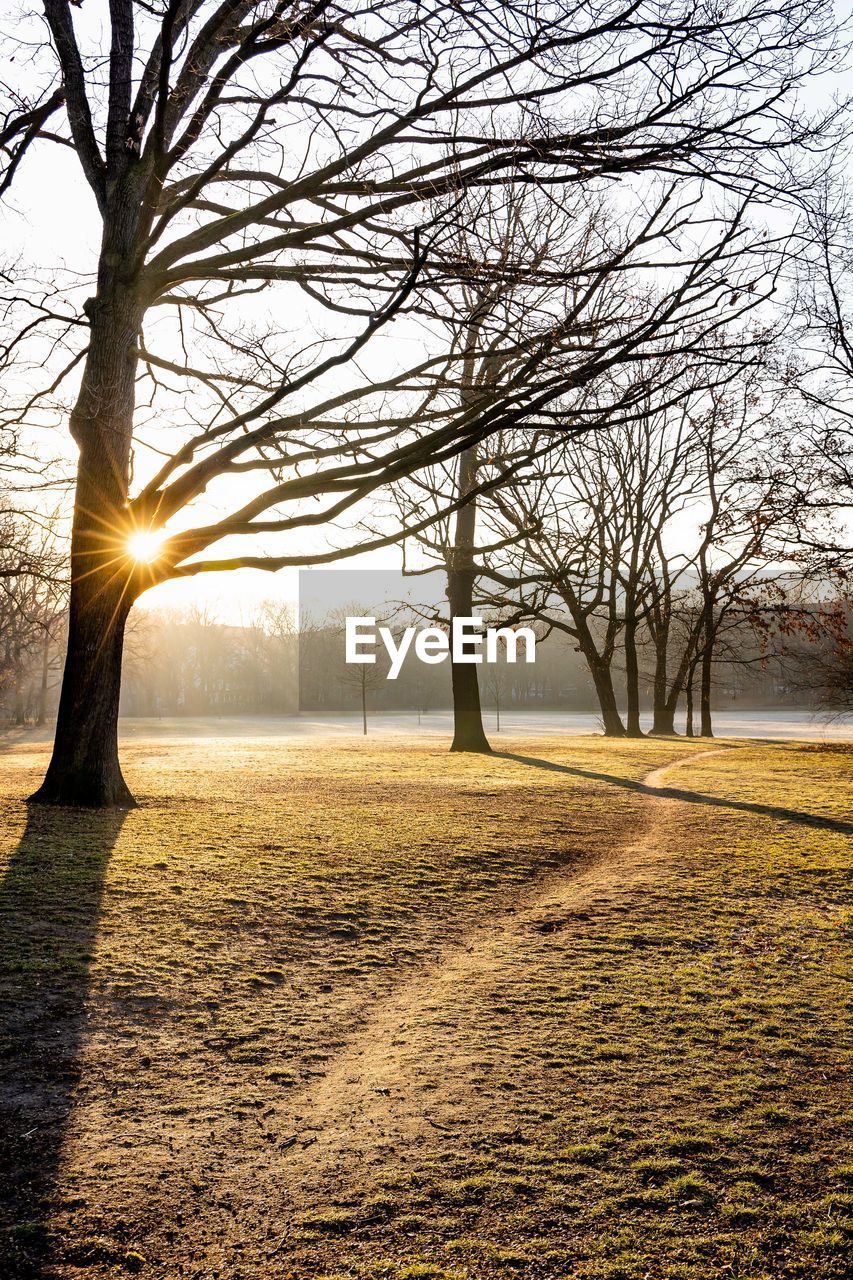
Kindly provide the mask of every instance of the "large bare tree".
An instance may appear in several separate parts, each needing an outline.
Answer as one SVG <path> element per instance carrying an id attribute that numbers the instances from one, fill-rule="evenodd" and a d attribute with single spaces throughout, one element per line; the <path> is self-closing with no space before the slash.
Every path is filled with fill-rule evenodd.
<path id="1" fill-rule="evenodd" d="M 59 289 L 49 254 L 37 265 L 51 277 L 52 294 L 16 279 L 4 311 L 19 338 L 50 352 L 43 396 L 13 394 L 8 418 L 28 420 L 70 399 L 68 423 L 78 454 L 72 538 L 72 580 L 68 649 L 52 762 L 36 801 L 95 805 L 132 804 L 118 761 L 117 722 L 123 636 L 129 608 L 143 590 L 164 578 L 251 565 L 271 569 L 332 553 L 305 546 L 306 531 L 340 520 L 378 489 L 428 463 L 450 458 L 600 371 L 620 353 L 586 350 L 566 383 L 565 364 L 534 378 L 538 357 L 566 338 L 559 319 L 513 382 L 459 404 L 435 397 L 433 375 L 456 357 L 427 349 L 418 361 L 391 360 L 385 339 L 412 315 L 430 282 L 431 255 L 465 190 L 514 179 L 549 189 L 619 185 L 612 216 L 638 198 L 630 179 L 655 170 L 696 196 L 701 180 L 768 192 L 783 160 L 788 190 L 796 186 L 791 149 L 815 141 L 826 122 L 801 122 L 795 90 L 803 78 L 834 62 L 835 22 L 827 0 L 735 0 L 731 5 L 655 0 L 557 0 L 541 5 L 490 0 L 339 4 L 324 0 L 115 0 L 96 5 L 49 0 L 6 37 L 21 53 L 0 134 L 5 188 L 26 197 L 26 179 L 43 147 L 71 146 L 90 192 L 100 247 L 85 301 L 73 283 Z M 639 324 L 620 342 L 636 354 L 651 335 Z M 280 287 L 260 319 L 249 303 L 272 284 Z M 708 258 L 702 278 L 686 273 L 677 289 L 710 289 Z M 595 260 L 579 267 L 592 285 L 609 264 Z M 245 552 L 215 545 L 237 535 L 254 541 Z M 272 534 L 291 543 L 279 552 L 257 542 Z M 154 556 L 154 534 L 168 534 Z"/>

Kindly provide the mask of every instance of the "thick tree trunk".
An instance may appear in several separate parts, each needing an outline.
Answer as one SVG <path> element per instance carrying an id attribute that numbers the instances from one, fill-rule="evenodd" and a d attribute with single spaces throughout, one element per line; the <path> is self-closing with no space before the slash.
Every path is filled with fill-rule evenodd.
<path id="1" fill-rule="evenodd" d="M 677 736 L 675 720 L 681 689 L 681 685 L 675 685 L 667 691 L 665 687 L 662 693 L 656 688 L 653 715 L 652 735 Z"/>
<path id="2" fill-rule="evenodd" d="M 133 807 L 134 800 L 124 780 L 119 763 L 117 735 L 124 630 L 129 606 L 119 599 L 114 588 L 102 582 L 103 590 L 98 594 L 93 580 L 82 593 L 78 584 L 72 584 L 68 646 L 56 727 L 53 755 L 44 782 L 30 800 L 37 803 L 94 807 Z"/>
<path id="3" fill-rule="evenodd" d="M 134 802 L 119 767 L 117 737 L 122 655 L 126 619 L 138 589 L 137 568 L 127 552 L 130 532 L 127 510 L 137 344 L 141 312 L 133 287 L 117 277 L 114 266 L 103 267 L 110 259 L 107 234 L 97 297 L 86 304 L 91 326 L 89 350 L 78 399 L 71 417 L 71 432 L 80 449 L 72 533 L 68 644 L 52 759 L 43 784 L 31 798 L 34 803 L 75 805 L 91 807 L 132 806 Z"/>
<path id="4" fill-rule="evenodd" d="M 626 699 L 627 703 L 626 722 L 626 734 L 630 737 L 643 737 L 640 721 L 639 688 L 639 666 L 636 641 L 636 617 L 626 614 L 624 642 L 626 673 Z"/>
<path id="5" fill-rule="evenodd" d="M 651 731 L 652 735 L 669 736 L 678 736 L 675 723 L 679 700 L 686 681 L 688 664 L 687 659 L 683 659 L 678 671 L 670 684 L 668 680 L 667 662 L 669 645 L 664 641 L 656 645 L 656 664 L 653 701 L 653 722 Z"/>
<path id="6" fill-rule="evenodd" d="M 658 716 L 654 719 L 651 732 L 653 736 L 677 736 L 677 730 L 675 726 L 675 713 L 667 710 L 663 709 Z"/>
<path id="7" fill-rule="evenodd" d="M 618 707 L 610 669 L 600 661 L 592 661 L 588 661 L 599 704 L 605 736 L 614 737 L 624 737 L 626 732 Z"/>
<path id="8" fill-rule="evenodd" d="M 618 707 L 613 683 L 610 659 L 600 653 L 589 625 L 588 618 L 572 593 L 566 590 L 563 597 L 570 611 L 579 649 L 585 660 L 592 679 L 599 705 L 605 736 L 625 737 L 625 729 Z"/>
<path id="9" fill-rule="evenodd" d="M 664 736 L 677 736 L 675 721 L 679 694 L 673 691 L 663 702 L 655 706 L 653 719 L 652 734 Z"/>
<path id="10" fill-rule="evenodd" d="M 674 732 L 674 723 L 668 718 L 667 709 L 667 671 L 668 647 L 664 639 L 658 637 L 655 641 L 655 667 L 653 689 L 653 715 L 652 734 L 669 733 Z"/>
<path id="11" fill-rule="evenodd" d="M 454 734 L 451 746 L 451 751 L 490 753 L 491 749 L 483 725 L 477 665 L 464 663 L 451 662 L 451 670 L 454 722 Z M 448 594 L 451 618 L 472 616 L 474 572 L 463 568 L 450 568 L 448 572 Z"/>
<path id="12" fill-rule="evenodd" d="M 454 727 L 451 751 L 488 753 L 492 751 L 483 726 L 477 664 L 451 662 Z M 455 525 L 453 547 L 448 561 L 447 584 L 450 618 L 472 616 L 475 575 L 473 553 L 476 522 L 476 500 L 473 498 L 458 510 Z M 459 467 L 458 492 L 462 497 L 476 486 L 477 456 L 475 447 L 462 452 Z"/>
<path id="13" fill-rule="evenodd" d="M 484 732 L 476 666 L 453 663 L 451 668 L 454 715 L 454 734 L 451 746 L 451 751 L 489 753 L 492 749 Z"/>
<path id="14" fill-rule="evenodd" d="M 685 735 L 689 738 L 694 738 L 693 677 L 692 672 L 686 686 L 686 720 Z"/>

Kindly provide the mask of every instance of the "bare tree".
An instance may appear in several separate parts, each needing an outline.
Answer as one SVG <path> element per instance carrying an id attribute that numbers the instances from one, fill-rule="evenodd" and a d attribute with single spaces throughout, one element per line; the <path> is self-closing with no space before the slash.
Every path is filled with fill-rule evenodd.
<path id="1" fill-rule="evenodd" d="M 593 288 L 585 280 L 581 294 L 573 264 L 596 257 L 604 261 L 612 252 L 584 204 L 570 210 L 516 183 L 466 197 L 463 224 L 456 230 L 450 248 L 460 274 L 457 282 L 440 295 L 450 346 L 461 351 L 461 366 L 450 373 L 461 410 L 488 397 L 500 399 L 502 387 L 521 369 L 531 376 L 530 351 L 538 349 L 544 360 L 553 354 L 540 348 L 540 334 L 551 334 L 554 313 L 573 317 L 573 338 L 578 340 L 609 279 L 605 273 Z M 489 446 L 475 441 L 443 466 L 427 467 L 396 488 L 400 523 L 405 531 L 415 527 L 414 539 L 442 562 L 449 608 L 447 622 L 473 615 L 477 569 L 477 508 L 481 493 L 507 483 L 518 467 L 528 461 L 525 452 L 510 459 L 502 453 L 496 476 Z M 491 750 L 483 727 L 477 666 L 451 659 L 454 728 L 451 751 L 487 752 Z M 418 533 L 426 503 L 431 507 L 434 519 Z"/>
<path id="2" fill-rule="evenodd" d="M 824 567 L 829 554 L 836 570 L 850 573 L 853 556 L 850 521 L 853 510 L 853 298 L 849 287 L 853 262 L 853 225 L 849 210 L 849 191 L 843 177 L 847 163 L 841 163 L 828 181 L 820 187 L 805 233 L 806 286 L 798 324 L 782 360 L 781 382 L 799 398 L 801 408 L 798 414 L 789 403 L 787 414 L 777 430 L 774 447 L 788 462 L 785 493 L 791 522 L 795 526 L 803 563 L 812 552 L 819 567 Z"/>
<path id="3" fill-rule="evenodd" d="M 629 691 L 639 667 L 629 645 L 638 630 L 645 632 L 652 659 L 652 734 L 673 735 L 679 701 L 686 694 L 690 737 L 694 733 L 693 702 L 695 680 L 699 679 L 700 734 L 712 736 L 711 701 L 712 674 L 721 636 L 734 626 L 745 633 L 756 619 L 757 603 L 786 571 L 788 520 L 778 505 L 779 473 L 766 454 L 768 427 L 778 408 L 778 398 L 761 384 L 766 362 L 760 355 L 752 366 L 697 397 L 690 396 L 672 413 L 645 418 L 634 442 L 626 442 L 612 468 L 620 478 L 617 503 L 641 518 L 632 529 L 630 571 L 623 574 L 626 638 L 625 652 Z M 630 459 L 626 483 L 624 459 Z"/>
<path id="4" fill-rule="evenodd" d="M 496 532 L 496 545 L 507 548 L 501 565 L 488 552 L 483 578 L 493 606 L 538 618 L 571 638 L 585 660 L 594 686 L 606 735 L 622 736 L 625 731 L 614 686 L 613 663 L 622 622 L 618 607 L 618 567 L 621 553 L 613 544 L 623 533 L 620 523 L 609 518 L 614 514 L 605 492 L 609 479 L 604 458 L 590 436 L 564 444 L 558 454 L 544 457 L 535 472 L 495 493 L 491 522 Z"/>
<path id="5" fill-rule="evenodd" d="M 773 187 L 782 158 L 789 191 L 796 187 L 791 147 L 816 141 L 827 122 L 801 121 L 796 85 L 836 61 L 834 16 L 827 0 L 740 0 L 724 9 L 704 3 L 663 8 L 654 0 L 535 6 L 491 0 L 346 5 L 326 0 L 111 0 L 103 29 L 67 0 L 49 0 L 8 37 L 19 78 L 0 132 L 6 190 L 24 180 L 42 145 L 71 145 L 92 194 L 100 241 L 94 289 L 81 305 L 75 283 L 47 297 L 15 279 L 5 305 L 16 338 L 41 343 L 52 355 L 45 384 L 8 407 L 10 421 L 62 409 L 65 387 L 71 398 L 70 433 L 79 451 L 74 510 L 68 647 L 53 759 L 36 799 L 45 803 L 132 804 L 119 766 L 116 734 L 123 639 L 130 604 L 149 586 L 166 578 L 248 566 L 270 569 L 330 556 L 342 550 L 306 551 L 303 532 L 341 519 L 384 485 L 429 462 L 447 460 L 567 391 L 566 372 L 523 377 L 464 406 L 434 402 L 434 375 L 460 360 L 440 351 L 389 374 L 359 376 L 360 365 L 412 310 L 429 284 L 430 255 L 464 190 L 514 177 L 555 192 L 559 184 L 600 186 L 654 170 L 688 185 L 704 178 L 740 190 Z M 568 384 L 575 387 L 649 342 L 661 314 L 620 334 L 620 347 L 581 351 Z M 275 282 L 307 300 L 284 335 L 279 321 L 247 323 L 249 296 Z M 671 319 L 686 297 L 709 304 L 720 248 L 683 276 L 663 317 Z M 291 537 L 291 550 L 207 551 L 224 538 Z M 335 336 L 305 343 L 305 307 L 334 318 Z M 228 510 L 212 516 L 202 497 L 213 486 Z M 608 264 L 593 261 L 580 269 L 592 283 Z M 175 428 L 163 437 L 152 426 L 165 411 Z M 566 341 L 558 317 L 548 347 Z"/>
<path id="6" fill-rule="evenodd" d="M 507 188 L 501 206 L 480 201 L 477 223 L 457 233 L 456 253 L 471 275 L 443 294 L 452 344 L 464 356 L 452 387 L 462 406 L 486 395 L 499 401 L 503 386 L 520 372 L 535 385 L 552 375 L 572 390 L 534 414 L 512 415 L 521 425 L 496 431 L 449 462 L 420 470 L 397 489 L 399 521 L 409 538 L 445 567 L 450 618 L 471 615 L 478 571 L 491 549 L 478 543 L 478 507 L 485 499 L 497 517 L 497 546 L 524 542 L 524 527 L 543 529 L 542 511 L 551 513 L 551 548 L 524 543 L 530 562 L 521 573 L 529 588 L 541 572 L 559 587 L 573 619 L 572 630 L 592 669 L 608 733 L 623 733 L 610 671 L 623 612 L 628 666 L 628 733 L 639 734 L 635 632 L 641 571 L 654 547 L 656 528 L 668 518 L 672 477 L 652 501 L 653 474 L 660 481 L 665 458 L 650 470 L 649 444 L 656 434 L 647 432 L 645 453 L 637 432 L 623 432 L 613 447 L 598 443 L 585 450 L 576 437 L 638 423 L 683 401 L 687 374 L 700 390 L 722 382 L 760 357 L 768 340 L 767 328 L 739 329 L 732 321 L 757 307 L 771 286 L 763 255 L 755 258 L 740 240 L 717 266 L 727 284 L 712 313 L 678 290 L 654 292 L 643 285 L 634 249 L 647 245 L 648 221 L 635 239 L 622 237 L 619 258 L 601 207 L 587 203 L 544 211 Z M 453 662 L 454 722 L 453 750 L 489 751 L 482 721 L 476 666 Z M 603 599 L 616 599 L 603 580 L 615 574 L 626 594 L 626 609 L 613 614 L 600 651 L 595 628 Z M 593 284 L 580 283 L 570 264 L 590 258 L 611 263 Z M 565 314 L 563 342 L 543 347 L 540 340 L 555 309 Z M 584 600 L 577 596 L 573 581 L 581 562 L 598 585 Z M 634 359 L 630 334 L 649 317 L 654 317 L 640 358 Z M 581 377 L 590 351 L 620 354 L 597 363 L 595 376 Z M 634 563 L 627 566 L 620 548 L 632 539 Z M 682 449 L 674 449 L 671 465 L 683 473 Z M 481 268 L 497 260 L 501 271 L 490 279 Z M 565 537 L 572 546 L 573 564 L 563 559 Z M 551 625 L 564 626 L 552 611 Z M 615 535 L 619 549 L 606 547 Z"/>
<path id="7" fill-rule="evenodd" d="M 661 345 L 653 379 L 645 365 L 636 381 L 603 380 L 585 397 L 564 408 L 565 417 L 560 434 L 515 432 L 506 456 L 520 457 L 516 475 L 487 492 L 484 509 L 487 535 L 477 550 L 483 598 L 515 617 L 537 617 L 571 637 L 586 661 L 598 700 L 605 734 L 640 736 L 640 629 L 650 632 L 655 654 L 655 732 L 673 731 L 667 702 L 677 703 L 685 672 L 676 672 L 671 691 L 668 678 L 675 599 L 685 594 L 684 579 L 695 567 L 696 547 L 672 554 L 668 545 L 672 523 L 689 504 L 696 504 L 704 454 L 694 418 L 703 400 L 761 358 L 762 345 L 735 333 L 719 335 L 712 353 L 705 330 L 702 337 L 680 334 L 677 343 Z M 623 721 L 615 676 L 619 661 L 624 659 L 627 719 Z M 545 438 L 537 457 L 533 442 Z"/>
<path id="8" fill-rule="evenodd" d="M 843 591 L 833 600 L 825 601 L 820 609 L 811 606 L 817 625 L 797 628 L 787 648 L 782 668 L 791 689 L 808 695 L 829 719 L 844 719 L 853 715 L 853 597 Z"/>
<path id="9" fill-rule="evenodd" d="M 58 662 L 58 644 L 66 622 L 67 596 L 66 550 L 58 533 L 57 520 L 48 516 L 38 522 L 30 518 L 17 506 L 14 495 L 6 494 L 0 501 L 0 701 L 5 702 L 7 714 L 14 724 L 22 724 L 30 719 L 41 725 L 46 721 L 51 672 Z"/>
<path id="10" fill-rule="evenodd" d="M 836 574 L 835 548 L 826 552 L 819 563 L 814 547 L 806 548 L 806 576 L 812 583 L 803 600 L 803 528 L 799 510 L 791 506 L 790 497 L 801 455 L 776 457 L 777 423 L 786 417 L 786 405 L 761 367 L 759 375 L 713 396 L 709 411 L 696 422 L 699 459 L 694 476 L 701 509 L 698 543 L 689 567 L 697 582 L 685 591 L 677 605 L 680 653 L 671 694 L 666 702 L 665 731 L 674 729 L 675 691 L 699 675 L 700 735 L 712 737 L 712 688 L 715 663 L 753 661 L 757 644 L 763 661 L 771 637 L 778 657 L 784 649 L 784 635 L 831 628 L 835 612 L 830 598 L 828 610 L 819 597 L 828 588 L 832 596 Z"/>
<path id="11" fill-rule="evenodd" d="M 372 655 L 373 661 L 367 661 L 344 664 L 341 677 L 341 684 L 356 694 L 361 715 L 363 737 L 368 735 L 368 715 L 369 695 L 379 689 L 386 682 L 388 667 L 385 651 L 381 650 Z M 373 610 L 367 604 L 351 601 L 336 610 L 325 620 L 327 632 L 331 633 L 338 651 L 343 652 L 347 617 L 368 616 Z M 390 618 L 380 618 L 380 626 L 389 623 Z"/>
<path id="12" fill-rule="evenodd" d="M 540 619 L 571 636 L 587 663 L 607 735 L 640 734 L 640 682 L 643 669 L 650 666 L 654 734 L 673 734 L 680 699 L 686 692 L 692 736 L 694 682 L 699 684 L 700 733 L 710 736 L 712 674 L 724 639 L 728 660 L 750 637 L 753 645 L 770 618 L 776 627 L 812 624 L 816 606 L 793 609 L 791 597 L 798 546 L 786 499 L 787 469 L 778 463 L 768 446 L 779 411 L 779 397 L 767 383 L 764 352 L 756 346 L 749 361 L 727 363 L 719 346 L 716 363 L 703 373 L 671 360 L 672 398 L 657 404 L 644 381 L 633 400 L 633 412 L 607 429 L 561 440 L 538 465 L 490 495 L 487 516 L 494 542 L 483 548 L 482 580 L 492 584 L 490 601 Z M 622 717 L 615 673 L 624 662 L 627 720 Z"/>

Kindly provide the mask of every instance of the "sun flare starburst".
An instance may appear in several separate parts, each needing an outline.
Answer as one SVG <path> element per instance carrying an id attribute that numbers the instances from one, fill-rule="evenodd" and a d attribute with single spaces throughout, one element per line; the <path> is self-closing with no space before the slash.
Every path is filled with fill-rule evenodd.
<path id="1" fill-rule="evenodd" d="M 151 530 L 139 530 L 130 535 L 127 541 L 127 550 L 131 557 L 139 563 L 150 563 L 156 559 L 160 552 L 165 536 L 164 532 Z"/>

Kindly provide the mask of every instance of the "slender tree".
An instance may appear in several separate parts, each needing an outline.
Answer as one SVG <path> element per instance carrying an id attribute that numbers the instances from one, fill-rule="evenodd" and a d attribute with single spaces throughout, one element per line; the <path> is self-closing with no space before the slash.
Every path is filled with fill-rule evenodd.
<path id="1" fill-rule="evenodd" d="M 589 260 L 594 227 L 585 204 L 559 205 L 518 183 L 466 196 L 466 213 L 449 246 L 457 277 L 450 288 L 440 291 L 441 313 L 450 343 L 463 357 L 451 393 L 458 396 L 460 409 L 489 397 L 499 400 L 502 386 L 521 370 L 531 377 L 530 351 L 538 350 L 544 367 L 551 355 L 542 347 L 542 335 L 552 333 L 554 314 L 572 315 L 578 336 L 589 312 L 608 281 L 607 273 L 580 299 L 573 263 Z M 447 467 L 429 467 L 397 488 L 400 523 L 405 530 L 418 523 L 428 499 L 437 518 L 416 537 L 422 547 L 441 560 L 447 581 L 448 625 L 474 612 L 477 571 L 477 508 L 482 489 L 496 487 L 481 441 L 468 445 Z M 490 752 L 483 724 L 477 664 L 450 660 L 454 718 L 451 751 Z M 599 237 L 598 255 L 612 256 Z M 448 507 L 456 508 L 452 517 L 440 518 Z M 508 472 L 514 469 L 517 459 L 507 461 Z M 634 246 L 626 242 L 626 259 Z"/>

